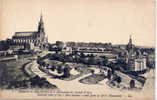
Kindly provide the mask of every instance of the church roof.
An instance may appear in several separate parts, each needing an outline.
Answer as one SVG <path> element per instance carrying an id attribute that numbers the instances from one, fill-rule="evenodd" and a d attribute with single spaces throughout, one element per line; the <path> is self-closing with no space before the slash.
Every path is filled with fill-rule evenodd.
<path id="1" fill-rule="evenodd" d="M 15 32 L 15 35 L 13 36 L 18 37 L 22 37 L 31 36 L 35 34 L 36 33 L 38 32 L 36 31 L 26 31 L 24 32 Z"/>

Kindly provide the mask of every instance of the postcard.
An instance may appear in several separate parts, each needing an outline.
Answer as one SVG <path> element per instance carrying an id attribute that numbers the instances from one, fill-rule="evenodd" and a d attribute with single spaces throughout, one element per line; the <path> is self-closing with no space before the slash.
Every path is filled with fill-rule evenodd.
<path id="1" fill-rule="evenodd" d="M 5 100 L 30 100 L 34 99 L 47 100 L 114 100 L 155 100 L 155 0 L 0 0 L 0 99 Z"/>

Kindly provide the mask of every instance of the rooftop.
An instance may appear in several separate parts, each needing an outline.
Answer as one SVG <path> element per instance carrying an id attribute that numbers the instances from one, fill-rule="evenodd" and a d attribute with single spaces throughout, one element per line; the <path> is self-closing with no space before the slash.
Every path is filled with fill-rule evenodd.
<path id="1" fill-rule="evenodd" d="M 15 35 L 14 36 L 19 37 L 23 36 L 21 37 L 26 36 L 31 36 L 35 33 L 38 33 L 35 31 L 27 31 L 23 32 L 15 32 Z"/>

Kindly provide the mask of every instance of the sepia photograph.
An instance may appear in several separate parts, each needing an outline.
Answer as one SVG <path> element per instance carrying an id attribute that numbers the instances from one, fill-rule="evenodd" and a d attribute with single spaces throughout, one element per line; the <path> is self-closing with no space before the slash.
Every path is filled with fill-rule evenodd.
<path id="1" fill-rule="evenodd" d="M 0 0 L 0 99 L 5 100 L 35 100 L 33 99 L 46 100 L 106 100 L 155 100 L 155 20 L 155 0 Z"/>

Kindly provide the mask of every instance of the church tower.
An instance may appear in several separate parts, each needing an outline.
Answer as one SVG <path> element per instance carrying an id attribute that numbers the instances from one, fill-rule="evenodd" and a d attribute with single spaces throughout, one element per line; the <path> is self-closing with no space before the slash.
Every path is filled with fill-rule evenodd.
<path id="1" fill-rule="evenodd" d="M 44 24 L 42 12 L 40 18 L 38 25 L 37 38 L 38 36 L 37 43 L 38 45 L 42 45 L 47 42 L 46 39 L 47 41 L 45 34 Z"/>

